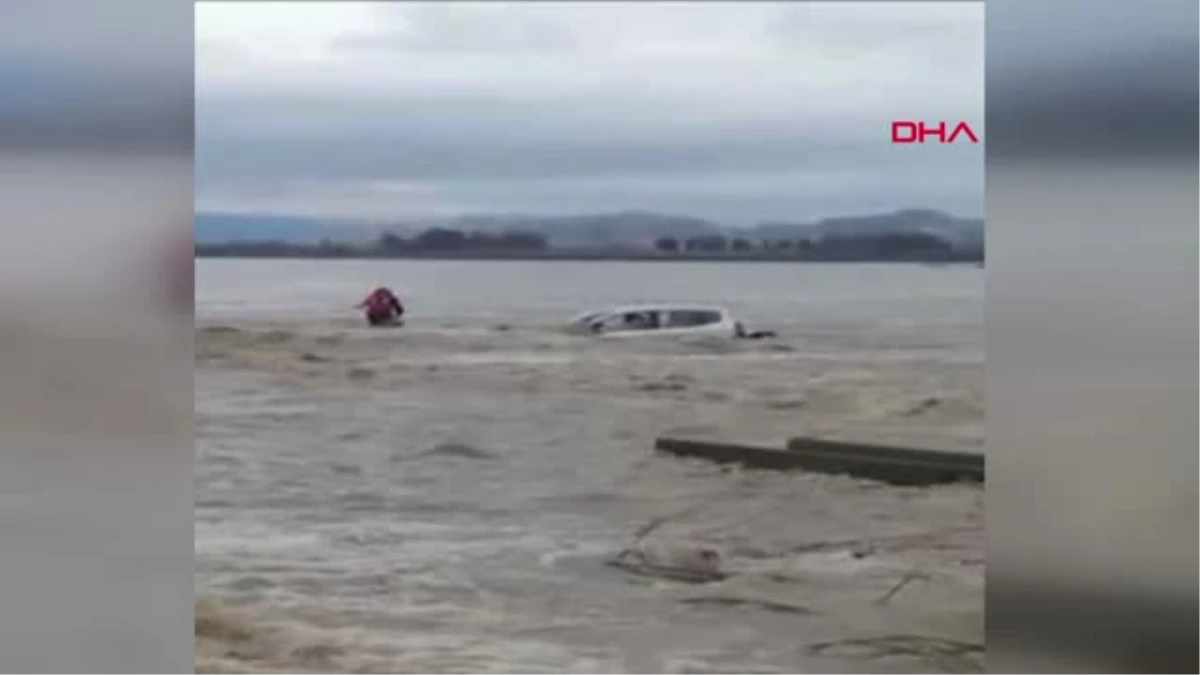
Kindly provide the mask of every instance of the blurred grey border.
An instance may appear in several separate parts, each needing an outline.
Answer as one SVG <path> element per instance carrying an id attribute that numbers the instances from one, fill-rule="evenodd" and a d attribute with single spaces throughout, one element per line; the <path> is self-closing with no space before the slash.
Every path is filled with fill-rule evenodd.
<path id="1" fill-rule="evenodd" d="M 0 83 L 4 83 L 5 95 L 0 102 L 0 153 L 54 153 L 77 155 L 95 153 L 143 154 L 191 157 L 193 148 L 194 104 L 194 58 L 193 3 L 177 0 L 165 2 L 149 0 L 16 0 L 5 3 L 0 28 Z"/>
<path id="2" fill-rule="evenodd" d="M 193 4 L 175 0 L 5 0 L 0 10 L 0 223 L 0 532 L 4 538 L 0 559 L 0 672 L 177 673 L 193 670 L 193 362 L 190 306 L 193 130 Z"/>
<path id="3" fill-rule="evenodd" d="M 988 591 L 989 665 L 996 672 L 1197 672 L 1197 228 L 1197 3 L 1193 0 L 1118 3 L 1111 0 L 992 0 L 988 5 L 988 376 L 990 573 Z M 175 423 L 155 424 L 171 412 L 141 416 L 136 394 L 153 382 L 191 403 L 190 364 L 164 360 L 158 369 L 119 367 L 128 349 L 149 360 L 148 331 L 133 331 L 133 323 L 95 321 L 96 335 L 41 322 L 0 304 L 0 392 L 3 409 L 55 413 L 81 406 L 62 426 L 37 427 L 34 413 L 4 420 L 0 494 L 5 550 L 0 555 L 0 668 L 30 672 L 187 672 L 192 664 L 191 445 Z M 34 290 L 93 266 L 75 232 L 134 250 L 133 262 L 154 258 L 156 222 L 168 238 L 190 220 L 192 129 L 192 4 L 176 0 L 25 0 L 5 3 L 0 29 L 0 193 L 6 216 L 0 271 L 21 270 Z M 13 388 L 22 364 L 42 387 L 39 399 Z M 48 232 L 45 263 L 29 264 L 40 249 L 22 238 Z M 86 301 L 108 286 L 101 276 L 80 293 Z M 91 415 L 94 428 L 66 424 Z M 137 409 L 105 408 L 116 399 Z"/>
<path id="4" fill-rule="evenodd" d="M 1197 426 L 1198 74 L 1197 3 L 1193 0 L 1126 2 L 1098 0 L 993 0 L 987 3 L 987 383 L 989 571 L 987 593 L 988 663 L 992 672 L 1197 673 Z"/>

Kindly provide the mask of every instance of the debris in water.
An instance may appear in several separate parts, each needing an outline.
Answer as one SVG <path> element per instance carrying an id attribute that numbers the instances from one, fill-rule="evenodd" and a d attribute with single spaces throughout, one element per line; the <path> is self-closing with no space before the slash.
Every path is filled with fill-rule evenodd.
<path id="1" fill-rule="evenodd" d="M 925 399 L 918 404 L 904 411 L 902 415 L 906 417 L 914 417 L 923 414 L 932 410 L 940 405 L 942 401 L 936 397 L 931 397 Z"/>
<path id="2" fill-rule="evenodd" d="M 665 566 L 650 563 L 632 551 L 623 551 L 606 564 L 640 575 L 687 583 L 700 584 L 722 581 L 728 578 L 728 574 L 716 569 L 694 569 L 685 567 Z"/>
<path id="3" fill-rule="evenodd" d="M 661 381 L 654 381 L 650 382 L 637 383 L 634 388 L 639 391 L 650 392 L 677 391 L 682 391 L 686 389 L 686 385 L 681 382 Z"/>
<path id="4" fill-rule="evenodd" d="M 717 582 L 728 578 L 730 575 L 720 569 L 721 559 L 719 552 L 713 549 L 701 546 L 671 545 L 646 545 L 641 542 L 642 534 L 632 547 L 623 550 L 610 560 L 607 564 L 644 576 L 648 576 L 689 583 L 699 584 Z"/>
<path id="5" fill-rule="evenodd" d="M 838 640 L 814 644 L 807 647 L 808 654 L 838 658 L 853 658 L 874 659 L 898 656 L 915 656 L 930 662 L 949 672 L 983 672 L 982 656 L 985 650 L 984 645 L 936 637 L 905 635 L 889 635 L 874 637 Z"/>
<path id="6" fill-rule="evenodd" d="M 691 605 L 713 605 L 727 607 L 756 607 L 770 612 L 803 615 L 814 614 L 813 610 L 800 605 L 796 605 L 765 599 L 745 598 L 722 596 L 701 596 L 703 597 L 684 598 L 681 603 Z"/>
<path id="7" fill-rule="evenodd" d="M 875 601 L 876 604 L 885 605 L 902 589 L 912 581 L 917 580 L 930 580 L 927 574 L 914 570 L 908 572 L 881 597 Z"/>
<path id="8" fill-rule="evenodd" d="M 423 452 L 418 456 L 428 457 L 433 456 L 441 456 L 472 459 L 494 459 L 497 455 L 472 445 L 461 443 L 443 443 Z"/>

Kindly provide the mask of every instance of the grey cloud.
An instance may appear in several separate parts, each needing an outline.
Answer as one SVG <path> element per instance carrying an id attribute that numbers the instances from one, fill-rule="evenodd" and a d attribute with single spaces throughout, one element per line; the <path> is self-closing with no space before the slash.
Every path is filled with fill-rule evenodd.
<path id="1" fill-rule="evenodd" d="M 200 180 L 282 178 L 349 180 L 477 180 L 497 177 L 531 179 L 602 177 L 625 174 L 652 181 L 653 175 L 704 174 L 746 171 L 750 172 L 812 170 L 841 171 L 856 168 L 865 175 L 873 173 L 886 178 L 889 171 L 901 175 L 924 162 L 944 165 L 947 172 L 978 171 L 982 165 L 981 151 L 936 146 L 892 148 L 884 136 L 877 151 L 861 147 L 822 146 L 799 139 L 741 139 L 737 142 L 705 141 L 643 144 L 547 143 L 537 146 L 495 142 L 479 148 L 414 140 L 399 142 L 386 138 L 361 138 L 340 141 L 260 140 L 227 140 L 204 143 L 197 151 L 197 175 Z"/>
<path id="2" fill-rule="evenodd" d="M 964 53 L 947 54 L 947 50 L 974 49 L 982 53 L 983 22 L 971 19 L 982 14 L 981 3 L 929 3 L 918 12 L 908 3 L 884 3 L 859 3 L 858 12 L 837 14 L 824 11 L 819 3 L 788 3 L 767 26 L 766 35 L 785 44 L 798 45 L 815 43 L 838 54 L 857 54 L 862 52 L 913 48 L 935 51 L 962 60 Z"/>
<path id="3" fill-rule="evenodd" d="M 357 32 L 337 37 L 329 45 L 337 51 L 398 51 L 475 53 L 500 52 L 543 52 L 569 49 L 577 43 L 568 26 L 529 12 L 505 15 L 481 14 L 452 3 L 438 4 L 412 4 L 381 8 L 381 16 L 385 19 L 383 29 Z"/>
<path id="4" fill-rule="evenodd" d="M 633 5 L 581 3 L 528 12 L 516 5 L 485 17 L 453 6 L 391 5 L 377 32 L 344 35 L 333 44 L 347 78 L 329 72 L 280 84 L 265 72 L 260 86 L 223 87 L 219 79 L 201 87 L 197 110 L 197 196 L 201 203 L 255 202 L 293 210 L 346 210 L 379 213 L 412 205 L 413 194 L 397 194 L 377 185 L 404 183 L 420 188 L 420 209 L 521 211 L 670 210 L 728 219 L 781 218 L 928 205 L 977 215 L 982 209 L 982 146 L 891 146 L 890 119 L 968 119 L 982 131 L 982 72 L 973 71 L 971 50 L 981 51 L 979 16 L 922 14 L 921 20 L 899 19 L 901 38 L 888 21 L 861 10 L 834 19 L 800 5 L 639 5 L 635 16 L 603 14 L 633 11 Z M 930 71 L 928 42 L 945 30 L 956 31 L 958 58 Z M 866 67 L 894 66 L 897 72 L 863 72 L 864 64 L 840 54 L 876 59 Z M 957 86 L 945 87 L 935 73 L 946 72 Z"/>
<path id="5" fill-rule="evenodd" d="M 981 167 L 981 146 L 892 147 L 887 118 L 841 125 L 835 120 L 776 120 L 768 124 L 752 119 L 714 119 L 680 124 L 669 118 L 640 121 L 635 108 L 631 116 L 600 114 L 588 108 L 588 101 L 494 101 L 435 99 L 373 104 L 348 110 L 342 105 L 308 99 L 265 99 L 201 103 L 197 168 L 200 180 L 234 176 L 247 180 L 286 177 L 377 180 L 433 180 L 607 176 L 615 174 L 752 172 L 810 170 L 906 171 L 915 161 L 947 164 L 955 172 Z M 231 120 L 254 120 L 248 128 Z M 279 112 L 298 111 L 286 120 Z"/>
<path id="6" fill-rule="evenodd" d="M 483 212 L 544 214 L 617 211 L 631 209 L 698 215 L 734 224 L 748 224 L 762 220 L 799 219 L 932 205 L 965 215 L 981 214 L 982 185 L 970 172 L 933 170 L 908 172 L 899 178 L 894 174 L 806 172 L 791 174 L 770 173 L 724 173 L 611 177 L 604 178 L 520 180 L 496 179 L 437 181 L 391 186 L 355 182 L 340 184 L 314 181 L 270 184 L 237 183 L 226 188 L 210 184 L 201 195 L 219 206 L 269 204 L 281 196 L 303 194 L 309 198 L 292 200 L 293 212 L 327 216 L 347 215 L 386 220 Z M 863 183 L 872 184 L 873 190 L 863 191 Z"/>
<path id="7" fill-rule="evenodd" d="M 448 201 L 464 204 L 477 203 L 510 212 L 560 212 L 586 205 L 588 211 L 609 211 L 631 208 L 697 214 L 745 225 L 757 220 L 810 218 L 861 210 L 881 210 L 932 203 L 967 214 L 979 213 L 979 188 L 972 188 L 970 175 L 948 173 L 941 170 L 913 171 L 898 180 L 891 172 L 833 171 L 817 167 L 805 170 L 747 172 L 731 170 L 651 176 L 615 176 L 602 179 L 575 179 L 524 181 L 505 180 L 433 184 L 433 192 Z M 861 187 L 865 181 L 880 187 L 865 193 Z M 961 197 L 947 200 L 944 193 L 949 189 Z"/>

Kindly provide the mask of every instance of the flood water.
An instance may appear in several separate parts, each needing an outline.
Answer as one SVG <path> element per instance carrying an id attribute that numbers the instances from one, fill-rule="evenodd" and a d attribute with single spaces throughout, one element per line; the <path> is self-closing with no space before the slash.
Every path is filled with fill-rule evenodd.
<path id="1" fill-rule="evenodd" d="M 418 672 L 929 672 L 979 669 L 982 616 L 982 489 L 967 485 L 903 489 L 842 477 L 740 470 L 654 455 L 654 437 L 668 432 L 774 443 L 806 433 L 979 449 L 983 438 L 983 270 L 968 266 L 758 264 L 199 260 L 197 266 L 196 391 L 196 596 L 218 602 L 254 625 L 254 641 L 200 645 L 196 665 L 207 670 Z M 778 340 L 745 341 L 698 338 L 609 340 L 565 335 L 560 322 L 592 307 L 653 301 L 723 304 L 753 328 L 774 330 Z M 695 568 L 700 547 L 717 551 L 720 579 L 702 583 L 614 568 L 605 562 L 630 545 L 662 567 Z M 353 306 L 379 283 L 395 288 L 410 310 L 406 328 L 364 329 Z"/>

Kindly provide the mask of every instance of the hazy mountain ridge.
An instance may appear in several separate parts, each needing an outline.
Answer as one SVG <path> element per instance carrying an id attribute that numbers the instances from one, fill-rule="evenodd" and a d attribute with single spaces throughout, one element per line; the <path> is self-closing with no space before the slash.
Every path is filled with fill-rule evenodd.
<path id="1" fill-rule="evenodd" d="M 211 243 L 265 241 L 281 241 L 299 243 L 317 243 L 324 239 L 356 243 L 369 241 L 379 236 L 383 228 L 376 225 L 355 221 L 343 221 L 302 216 L 197 212 L 194 216 L 194 236 L 197 243 Z"/>
<path id="2" fill-rule="evenodd" d="M 829 235 L 855 236 L 902 232 L 906 233 L 921 232 L 941 237 L 954 244 L 962 246 L 982 244 L 985 227 L 983 218 L 961 218 L 940 211 L 928 209 L 907 209 L 888 213 L 824 218 L 814 223 L 765 223 L 748 229 L 751 239 L 818 239 Z"/>
<path id="3" fill-rule="evenodd" d="M 325 239 L 350 243 L 369 241 L 386 231 L 407 235 L 434 227 L 466 231 L 495 232 L 518 230 L 543 234 L 554 247 L 576 248 L 581 247 L 649 246 L 659 238 L 685 239 L 710 235 L 745 238 L 751 241 L 817 239 L 832 235 L 856 235 L 921 232 L 937 235 L 958 246 L 976 246 L 983 242 L 984 222 L 983 218 L 962 218 L 931 209 L 908 209 L 888 213 L 832 217 L 806 223 L 772 222 L 745 228 L 730 227 L 710 220 L 684 215 L 638 211 L 554 216 L 509 214 L 472 215 L 385 224 L 291 216 L 212 213 L 195 213 L 195 239 L 202 244 L 238 241 L 280 241 L 314 243 Z"/>
<path id="4" fill-rule="evenodd" d="M 517 229 L 536 232 L 546 237 L 552 246 L 569 247 L 601 247 L 631 245 L 649 245 L 661 237 L 684 238 L 722 233 L 725 229 L 720 224 L 695 217 L 639 211 L 625 211 L 607 214 L 587 214 L 560 216 L 474 216 L 455 218 L 430 224 L 434 226 L 470 231 L 474 230 L 488 232 Z"/>

